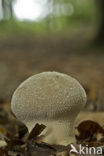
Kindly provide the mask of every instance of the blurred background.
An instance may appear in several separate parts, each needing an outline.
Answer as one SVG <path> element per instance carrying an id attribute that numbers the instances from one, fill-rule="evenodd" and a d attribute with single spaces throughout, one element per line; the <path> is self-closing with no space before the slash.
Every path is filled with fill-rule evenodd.
<path id="1" fill-rule="evenodd" d="M 87 104 L 85 110 L 96 111 L 104 111 L 104 0 L 0 0 L 0 102 L 1 104 L 6 102 L 10 103 L 11 97 L 14 91 L 21 82 L 30 76 L 44 71 L 56 71 L 65 73 L 70 75 L 74 77 L 79 80 L 84 87 L 87 93 L 88 97 Z"/>

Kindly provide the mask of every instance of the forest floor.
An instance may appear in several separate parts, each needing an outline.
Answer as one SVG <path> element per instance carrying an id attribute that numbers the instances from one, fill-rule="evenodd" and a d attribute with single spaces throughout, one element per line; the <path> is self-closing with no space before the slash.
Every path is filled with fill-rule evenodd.
<path id="1" fill-rule="evenodd" d="M 0 45 L 0 100 L 1 106 L 0 110 L 1 112 L 0 133 L 3 133 L 4 136 L 9 136 L 12 141 L 10 142 L 12 147 L 17 149 L 14 145 L 15 144 L 22 148 L 23 142 L 21 142 L 19 128 L 22 126 L 18 126 L 22 124 L 15 123 L 14 129 L 14 134 L 11 134 L 9 130 L 13 129 L 14 119 L 6 119 L 6 113 L 10 115 L 10 100 L 13 93 L 16 88 L 20 83 L 31 75 L 46 71 L 56 71 L 68 74 L 74 77 L 79 80 L 84 87 L 88 96 L 88 101 L 83 114 L 82 112 L 77 119 L 76 123 L 77 127 L 81 123 L 83 124 L 83 120 L 88 120 L 87 126 L 81 126 L 83 127 L 81 132 L 84 136 L 83 141 L 88 141 L 93 144 L 95 138 L 95 143 L 99 145 L 104 146 L 104 132 L 103 127 L 104 129 L 104 113 L 101 113 L 101 111 L 104 111 L 104 48 L 100 48 L 96 46 L 93 47 L 89 40 L 89 36 L 85 37 L 85 32 L 80 32 L 82 33 L 78 33 L 72 37 L 72 36 L 66 34 L 62 35 L 34 37 L 30 35 L 31 36 L 19 36 L 5 39 L 5 41 L 1 40 Z M 13 142 L 14 135 L 15 134 L 18 139 L 20 139 L 18 143 L 17 139 Z M 84 132 L 89 132 L 92 127 L 91 134 L 90 132 L 88 137 Z M 99 132 L 103 137 L 100 137 L 100 142 L 98 138 Z M 48 145 L 43 145 L 46 149 L 50 150 L 49 149 Z M 10 147 L 8 147 L 11 151 L 11 155 L 13 155 L 13 152 Z M 81 133 L 80 136 L 77 141 L 81 141 Z M 64 156 L 63 152 L 61 148 L 61 155 Z M 85 114 L 86 110 L 89 111 L 89 116 L 86 112 Z M 1 152 L 8 152 L 3 149 Z M 24 129 L 22 129 L 22 133 L 25 133 Z M 50 156 L 49 150 L 48 152 L 47 156 Z M 52 149 L 51 154 L 55 153 Z M 23 150 L 19 152 L 23 154 Z M 90 129 L 88 125 L 91 125 Z M 46 152 L 43 156 L 46 156 Z M 18 129 L 16 130 L 16 125 Z M 90 121 L 94 121 L 93 123 Z"/>
<path id="2" fill-rule="evenodd" d="M 23 36 L 18 35 L 14 37 L 9 38 L 0 41 L 0 94 L 0 98 L 5 100 L 10 99 L 13 92 L 20 83 L 31 75 L 45 71 L 56 71 L 68 74 L 74 77 L 80 81 L 85 88 L 88 93 L 89 97 L 93 100 L 96 100 L 97 103 L 104 102 L 103 95 L 104 97 L 104 48 L 100 48 L 95 45 L 93 47 L 91 43 L 91 31 L 89 36 L 85 30 L 82 31 L 76 33 L 72 36 L 73 35 L 69 33 L 70 34 L 59 35 L 59 34 L 48 36 L 39 36 L 27 35 Z M 102 109 L 104 110 L 103 105 L 102 107 L 97 109 L 103 110 Z M 100 97 L 100 101 L 98 100 Z"/>

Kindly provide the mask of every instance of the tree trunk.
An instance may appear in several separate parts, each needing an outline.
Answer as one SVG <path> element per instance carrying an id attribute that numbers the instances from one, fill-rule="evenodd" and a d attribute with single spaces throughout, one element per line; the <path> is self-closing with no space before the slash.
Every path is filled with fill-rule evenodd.
<path id="1" fill-rule="evenodd" d="M 5 20 L 6 19 L 7 11 L 5 3 L 5 0 L 2 0 L 2 4 L 3 14 L 3 19 Z"/>
<path id="2" fill-rule="evenodd" d="M 2 4 L 3 12 L 3 19 L 6 20 L 13 17 L 12 1 L 14 0 L 2 0 Z"/>
<path id="3" fill-rule="evenodd" d="M 100 17 L 99 22 L 100 24 L 98 33 L 96 37 L 96 42 L 99 44 L 104 44 L 104 0 L 97 0 L 97 2 L 96 0 L 98 9 L 99 13 L 99 19 Z"/>
<path id="4" fill-rule="evenodd" d="M 11 18 L 13 18 L 13 11 L 12 0 L 11 0 L 10 5 L 10 10 Z"/>

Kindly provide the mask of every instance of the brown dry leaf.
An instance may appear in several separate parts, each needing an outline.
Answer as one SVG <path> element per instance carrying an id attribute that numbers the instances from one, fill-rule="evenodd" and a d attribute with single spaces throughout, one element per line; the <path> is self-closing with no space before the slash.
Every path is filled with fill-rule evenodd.
<path id="1" fill-rule="evenodd" d="M 17 134 L 15 135 L 17 135 L 19 139 L 24 139 L 25 135 L 29 135 L 28 129 L 27 128 L 23 123 L 19 122 L 17 124 Z"/>
<path id="2" fill-rule="evenodd" d="M 64 152 L 57 153 L 56 156 L 69 156 L 69 152 L 67 151 L 62 151 Z"/>
<path id="3" fill-rule="evenodd" d="M 36 139 L 46 127 L 46 126 L 42 124 L 40 125 L 37 123 L 30 133 L 27 139 L 27 140 Z"/>
<path id="4" fill-rule="evenodd" d="M 0 133 L 4 134 L 2 135 L 7 135 L 8 131 L 7 129 L 0 125 Z"/>
<path id="5" fill-rule="evenodd" d="M 37 123 L 33 129 L 27 137 L 26 142 L 25 140 L 26 144 L 26 155 L 35 156 L 54 156 L 54 155 L 56 151 L 51 145 L 45 143 L 44 144 L 41 140 L 39 144 L 39 139 L 41 139 L 41 136 L 39 136 L 41 133 L 46 127 L 46 126 L 42 124 L 40 125 Z"/>
<path id="6" fill-rule="evenodd" d="M 0 107 L 0 124 L 3 124 L 4 125 L 8 123 L 8 114 L 5 110 L 4 108 Z"/>
<path id="7" fill-rule="evenodd" d="M 0 156 L 8 156 L 8 151 L 5 149 L 1 149 L 0 147 Z"/>
<path id="8" fill-rule="evenodd" d="M 34 156 L 55 156 L 56 150 L 55 149 L 51 147 L 52 146 L 45 143 L 38 144 L 34 142 L 28 142 L 27 145 L 27 152 L 26 150 L 27 155 Z"/>
<path id="9" fill-rule="evenodd" d="M 96 137 L 95 140 L 96 138 L 97 140 L 97 136 L 99 133 L 103 135 L 101 136 L 104 136 L 104 129 L 96 122 L 90 120 L 86 120 L 86 121 L 81 122 L 78 126 L 77 128 L 79 133 L 78 139 L 80 140 L 84 140 L 83 141 L 87 139 L 90 141 L 91 141 L 95 138 L 93 137 Z"/>

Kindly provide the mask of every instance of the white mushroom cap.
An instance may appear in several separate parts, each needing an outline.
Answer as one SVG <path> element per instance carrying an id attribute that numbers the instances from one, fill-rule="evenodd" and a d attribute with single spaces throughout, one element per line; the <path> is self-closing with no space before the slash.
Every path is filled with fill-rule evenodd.
<path id="1" fill-rule="evenodd" d="M 83 88 L 79 83 L 78 81 L 68 75 L 56 72 L 42 72 L 44 73 L 37 74 L 29 78 L 22 83 L 16 90 L 13 95 L 11 103 L 11 107 L 13 112 L 16 116 L 19 119 L 28 127 L 29 133 L 35 125 L 37 123 L 45 124 L 47 127 L 45 131 L 43 131 L 45 136 L 44 140 L 49 143 L 55 144 L 56 143 L 60 144 L 61 143 L 66 144 L 71 142 L 74 134 L 74 122 L 77 115 L 85 104 L 86 102 L 86 94 Z"/>

